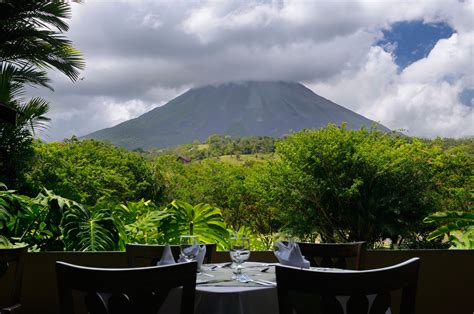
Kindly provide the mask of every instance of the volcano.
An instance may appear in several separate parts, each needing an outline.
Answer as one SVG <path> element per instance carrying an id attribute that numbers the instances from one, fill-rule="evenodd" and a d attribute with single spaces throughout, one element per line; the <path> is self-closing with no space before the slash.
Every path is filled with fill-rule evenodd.
<path id="1" fill-rule="evenodd" d="M 363 126 L 370 128 L 375 122 L 316 94 L 302 84 L 293 82 L 246 81 L 242 82 L 232 82 L 193 88 L 173 99 L 164 105 L 156 108 L 138 117 L 119 124 L 113 127 L 104 129 L 89 134 L 84 137 L 109 141 L 116 145 L 125 147 L 129 149 L 143 149 L 172 147 L 179 144 L 190 143 L 196 140 L 203 141 L 213 134 L 229 135 L 234 137 L 253 136 L 265 136 L 280 137 L 305 128 L 315 129 L 323 127 L 330 123 L 341 125 L 344 121 L 349 129 L 357 129 Z M 388 132 L 388 128 L 376 123 L 380 131 Z"/>

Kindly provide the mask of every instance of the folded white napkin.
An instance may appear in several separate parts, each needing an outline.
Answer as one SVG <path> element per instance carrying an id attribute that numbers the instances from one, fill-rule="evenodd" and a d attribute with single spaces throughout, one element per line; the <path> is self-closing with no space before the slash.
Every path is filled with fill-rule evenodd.
<path id="1" fill-rule="evenodd" d="M 291 266 L 305 268 L 310 268 L 310 262 L 305 259 L 302 255 L 299 247 L 297 243 L 288 243 L 288 246 L 280 241 L 276 243 L 278 249 L 273 252 L 277 258 L 282 265 L 286 265 Z"/>
<path id="2" fill-rule="evenodd" d="M 196 243 L 196 246 L 192 246 L 192 247 L 185 248 L 185 250 L 195 250 L 197 245 L 198 246 L 198 252 L 196 256 L 197 267 L 198 271 L 200 269 L 202 264 L 203 264 L 204 258 L 206 254 L 206 246 L 204 245 L 198 245 Z M 181 253 L 178 262 L 185 262 L 185 258 Z"/>
<path id="3" fill-rule="evenodd" d="M 160 261 L 157 262 L 157 265 L 164 265 L 175 264 L 176 262 L 173 256 L 171 249 L 169 245 L 166 245 L 163 250 L 163 252 Z"/>
<path id="4" fill-rule="evenodd" d="M 201 267 L 203 263 L 205 255 L 206 255 L 206 246 L 204 245 L 200 245 L 198 253 L 196 258 L 197 264 L 197 269 L 199 270 Z"/>

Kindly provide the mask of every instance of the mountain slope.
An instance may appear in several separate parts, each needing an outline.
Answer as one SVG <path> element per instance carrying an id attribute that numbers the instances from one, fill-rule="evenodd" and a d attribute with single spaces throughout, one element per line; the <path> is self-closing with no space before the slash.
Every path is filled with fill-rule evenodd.
<path id="1" fill-rule="evenodd" d="M 84 138 L 111 140 L 112 143 L 132 149 L 136 148 L 169 147 L 198 140 L 202 141 L 212 134 L 224 134 L 234 136 L 251 136 L 264 135 L 277 137 L 306 128 L 319 128 L 331 123 L 339 125 L 343 122 L 347 123 L 348 128 L 355 129 L 363 126 L 370 127 L 373 121 L 319 96 L 301 84 L 288 82 L 267 82 L 247 81 L 245 82 L 234 82 L 194 88 L 175 98 L 163 106 L 155 108 L 137 118 L 126 121 L 116 126 L 91 133 Z M 379 124 L 379 129 L 383 131 L 389 130 Z"/>

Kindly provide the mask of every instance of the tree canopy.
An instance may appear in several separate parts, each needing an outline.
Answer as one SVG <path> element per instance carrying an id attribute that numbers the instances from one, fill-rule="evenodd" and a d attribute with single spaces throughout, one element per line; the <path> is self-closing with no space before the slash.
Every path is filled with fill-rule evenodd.
<path id="1" fill-rule="evenodd" d="M 149 163 L 137 153 L 128 151 L 123 148 L 118 148 L 108 143 L 91 140 L 80 141 L 76 138 L 72 138 L 62 143 L 49 143 L 35 142 L 35 159 L 32 165 L 32 169 L 29 173 L 26 182 L 30 194 L 34 194 L 42 186 L 62 196 L 84 204 L 94 205 L 98 200 L 105 199 L 110 202 L 122 202 L 144 198 L 152 200 L 158 200 L 161 193 L 161 187 Z"/>
<path id="2" fill-rule="evenodd" d="M 267 166 L 262 168 L 252 184 L 252 188 L 266 201 L 267 205 L 279 208 L 279 218 L 286 228 L 302 238 L 320 237 L 324 241 L 354 241 L 365 240 L 370 242 L 381 241 L 387 238 L 400 245 L 412 243 L 424 238 L 428 228 L 422 224 L 423 218 L 440 207 L 438 195 L 443 192 L 437 177 L 443 172 L 443 160 L 445 156 L 439 147 L 424 144 L 419 140 L 382 133 L 375 130 L 347 130 L 343 127 L 330 126 L 317 130 L 306 130 L 293 134 L 277 144 L 276 152 L 280 158 L 269 162 Z"/>

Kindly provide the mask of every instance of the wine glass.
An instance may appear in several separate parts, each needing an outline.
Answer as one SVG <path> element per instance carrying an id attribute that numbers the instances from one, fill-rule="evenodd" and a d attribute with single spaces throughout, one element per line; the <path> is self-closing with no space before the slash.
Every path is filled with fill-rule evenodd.
<path id="1" fill-rule="evenodd" d="M 230 255 L 231 259 L 235 265 L 235 270 L 234 275 L 231 279 L 237 280 L 241 282 L 248 282 L 248 277 L 242 273 L 242 264 L 249 259 L 250 255 L 250 241 L 248 237 L 243 236 L 241 237 L 235 237 L 231 238 L 231 246 Z"/>
<path id="2" fill-rule="evenodd" d="M 180 249 L 181 253 L 187 263 L 188 262 L 195 261 L 199 250 L 198 240 L 198 236 L 187 235 L 183 235 L 181 236 L 180 237 Z"/>

